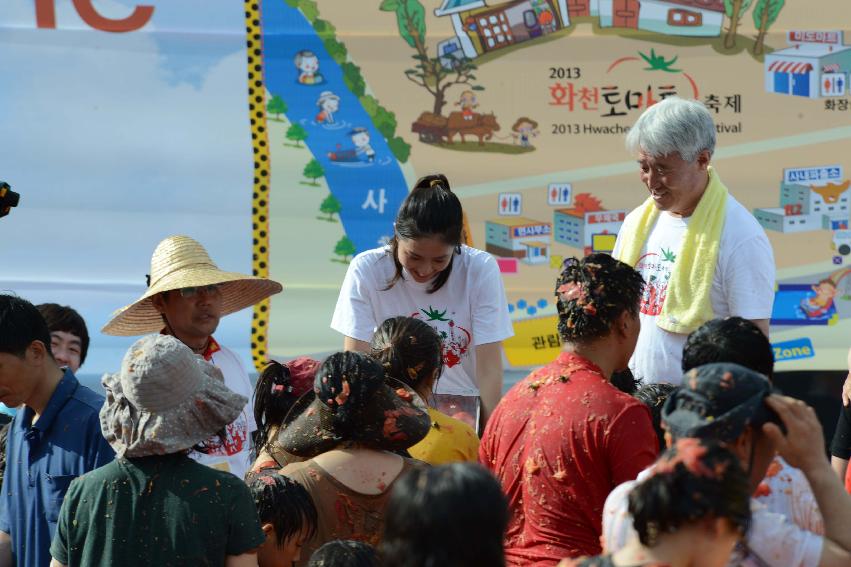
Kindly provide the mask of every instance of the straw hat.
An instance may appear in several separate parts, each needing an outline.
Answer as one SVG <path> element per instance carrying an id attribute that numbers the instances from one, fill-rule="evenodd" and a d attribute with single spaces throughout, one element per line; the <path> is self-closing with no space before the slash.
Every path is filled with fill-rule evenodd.
<path id="1" fill-rule="evenodd" d="M 163 327 L 162 316 L 153 305 L 152 297 L 162 292 L 188 287 L 196 287 L 217 284 L 221 286 L 222 300 L 222 316 L 241 310 L 281 291 L 283 285 L 272 280 L 250 276 L 238 273 L 221 271 L 211 259 L 201 244 L 188 236 L 171 236 L 159 243 L 152 256 L 149 286 L 145 293 L 135 302 L 116 311 L 110 321 L 103 327 L 102 332 L 107 335 L 130 336 L 159 332 Z"/>
<path id="2" fill-rule="evenodd" d="M 106 391 L 106 400 L 100 412 L 101 429 L 104 436 L 119 457 L 138 457 L 169 454 L 188 449 L 208 439 L 238 417 L 248 401 L 246 397 L 233 392 L 226 387 L 220 370 L 196 355 L 177 338 L 157 334 L 144 337 L 135 342 L 125 355 L 119 373 L 103 375 L 102 384 Z"/>

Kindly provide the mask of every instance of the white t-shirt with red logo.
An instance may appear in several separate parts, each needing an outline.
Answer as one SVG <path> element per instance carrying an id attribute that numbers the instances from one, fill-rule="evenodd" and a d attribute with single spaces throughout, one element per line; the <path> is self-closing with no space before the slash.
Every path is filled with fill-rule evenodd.
<path id="1" fill-rule="evenodd" d="M 452 272 L 444 286 L 433 294 L 426 293 L 431 283 L 416 283 L 407 272 L 388 290 L 384 290 L 395 274 L 395 265 L 389 247 L 365 251 L 352 259 L 342 286 L 331 324 L 333 329 L 353 339 L 369 342 L 378 326 L 389 317 L 404 316 L 419 318 L 434 328 L 442 336 L 444 368 L 436 389 L 436 393 L 477 396 L 475 346 L 502 341 L 513 334 L 502 278 L 495 260 L 486 252 L 462 245 L 461 253 L 453 256 Z"/>
<path id="2" fill-rule="evenodd" d="M 773 252 L 765 232 L 750 212 L 729 195 L 726 208 L 726 215 L 710 297 L 711 305 L 716 319 L 735 315 L 750 320 L 769 319 L 772 313 L 776 273 Z M 679 258 L 689 220 L 662 212 L 647 238 L 635 269 L 640 272 L 646 284 L 640 307 L 641 328 L 637 345 L 629 366 L 635 377 L 646 383 L 668 382 L 679 385 L 682 378 L 682 352 L 688 335 L 672 333 L 657 326 L 657 317 L 661 312 L 673 268 Z M 624 236 L 623 231 L 618 237 L 613 255 L 617 256 Z M 640 214 L 640 208 L 629 214 Z"/>
<path id="3" fill-rule="evenodd" d="M 225 347 L 218 345 L 218 349 L 212 354 L 210 362 L 221 370 L 226 387 L 235 392 L 248 398 L 248 402 L 239 416 L 231 423 L 226 426 L 226 436 L 224 442 L 218 437 L 207 439 L 208 455 L 192 451 L 189 456 L 198 462 L 217 469 L 227 471 L 242 479 L 251 466 L 251 434 L 258 429 L 254 420 L 253 401 L 253 388 L 247 373 L 237 355 Z"/>

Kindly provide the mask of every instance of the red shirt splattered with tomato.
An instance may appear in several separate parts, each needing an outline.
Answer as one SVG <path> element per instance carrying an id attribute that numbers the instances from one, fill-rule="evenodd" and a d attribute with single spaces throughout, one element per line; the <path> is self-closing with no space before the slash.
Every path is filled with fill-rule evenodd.
<path id="1" fill-rule="evenodd" d="M 599 554 L 603 504 L 610 491 L 621 482 L 633 479 L 656 459 L 658 444 L 648 408 L 610 384 L 599 368 L 588 360 L 570 353 L 562 353 L 554 362 L 534 372 L 512 388 L 498 406 L 486 427 L 479 454 L 480 462 L 497 475 L 509 500 L 511 516 L 506 538 L 506 557 L 509 565 L 553 565 L 563 558 Z"/>

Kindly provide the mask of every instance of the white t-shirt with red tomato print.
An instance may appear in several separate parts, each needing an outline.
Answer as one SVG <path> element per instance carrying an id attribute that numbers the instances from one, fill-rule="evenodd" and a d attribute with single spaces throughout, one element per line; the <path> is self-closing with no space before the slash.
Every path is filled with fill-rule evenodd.
<path id="1" fill-rule="evenodd" d="M 210 362 L 221 370 L 227 388 L 247 398 L 248 402 L 236 419 L 226 426 L 223 439 L 215 435 L 205 442 L 208 453 L 191 452 L 189 456 L 198 462 L 214 468 L 232 473 L 242 480 L 251 466 L 251 434 L 258 429 L 254 419 L 253 400 L 253 388 L 247 372 L 236 354 L 229 349 L 216 343 L 216 349 L 210 356 Z"/>
<path id="2" fill-rule="evenodd" d="M 404 316 L 419 318 L 434 328 L 442 336 L 444 368 L 436 389 L 437 393 L 471 396 L 477 396 L 475 346 L 502 341 L 513 334 L 502 278 L 495 260 L 486 252 L 462 245 L 460 254 L 454 255 L 451 274 L 443 287 L 434 293 L 427 293 L 430 283 L 417 283 L 403 270 L 404 279 L 400 279 L 389 290 L 385 289 L 395 274 L 395 266 L 389 246 L 371 250 L 358 254 L 351 262 L 342 286 L 331 324 L 333 329 L 353 339 L 369 342 L 378 326 L 389 317 Z"/>
<path id="3" fill-rule="evenodd" d="M 749 211 L 729 195 L 726 210 L 726 215 L 710 297 L 711 304 L 716 318 L 735 316 L 753 320 L 770 318 L 773 305 L 776 272 L 772 248 L 763 229 Z M 668 382 L 679 385 L 682 377 L 682 353 L 687 335 L 672 333 L 657 326 L 657 317 L 661 312 L 673 268 L 679 257 L 689 220 L 662 212 L 650 233 L 640 255 L 636 268 L 641 274 L 646 284 L 640 307 L 641 330 L 635 352 L 629 365 L 635 377 L 646 383 Z M 622 242 L 622 232 L 616 243 L 614 255 L 618 255 Z M 639 209 L 629 214 L 639 214 Z"/>

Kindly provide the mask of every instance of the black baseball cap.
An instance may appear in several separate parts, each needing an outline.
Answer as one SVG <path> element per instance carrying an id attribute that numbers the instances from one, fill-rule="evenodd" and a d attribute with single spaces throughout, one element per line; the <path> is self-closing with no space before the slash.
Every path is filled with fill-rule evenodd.
<path id="1" fill-rule="evenodd" d="M 740 365 L 732 363 L 712 363 L 693 368 L 684 375 L 682 385 L 669 396 L 662 410 L 662 422 L 674 438 L 694 438 L 713 439 L 724 442 L 731 442 L 737 439 L 749 425 L 756 428 L 770 422 L 782 427 L 782 422 L 774 411 L 764 401 L 773 392 L 771 384 L 765 376 Z"/>

